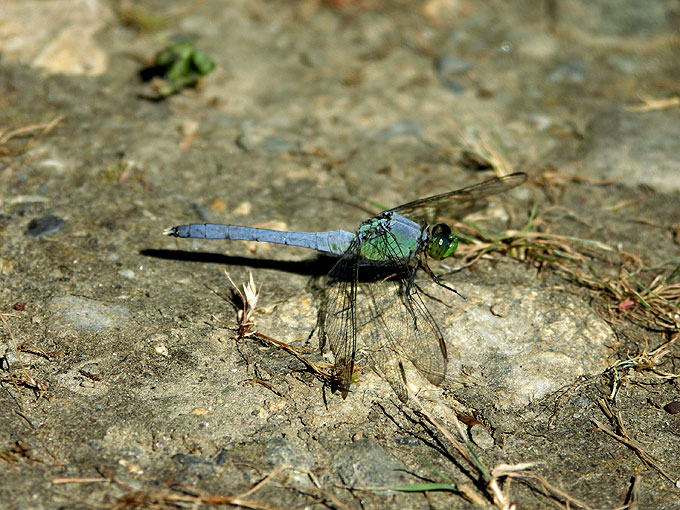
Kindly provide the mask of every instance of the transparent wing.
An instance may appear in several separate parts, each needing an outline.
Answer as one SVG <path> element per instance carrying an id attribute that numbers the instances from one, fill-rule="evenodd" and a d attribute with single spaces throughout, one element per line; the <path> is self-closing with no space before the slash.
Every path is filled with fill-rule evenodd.
<path id="1" fill-rule="evenodd" d="M 329 273 L 327 277 L 324 302 L 320 310 L 319 323 L 321 350 L 328 344 L 334 355 L 334 362 L 332 390 L 339 389 L 344 399 L 348 395 L 355 360 L 357 329 L 356 313 L 357 285 L 359 266 L 360 242 L 355 238 L 343 256 L 338 260 Z"/>
<path id="2" fill-rule="evenodd" d="M 328 275 L 326 302 L 322 309 L 320 329 L 322 337 L 322 347 L 326 340 L 335 356 L 334 374 L 338 388 L 345 397 L 349 390 L 356 352 L 358 336 L 373 365 L 383 373 L 401 399 L 406 400 L 406 391 L 403 385 L 404 378 L 403 361 L 408 359 L 431 383 L 440 384 L 445 376 L 447 359 L 445 343 L 441 332 L 426 306 L 416 286 L 408 286 L 417 261 L 400 258 L 396 249 L 397 238 L 383 228 L 376 228 L 375 232 L 362 234 L 361 239 L 357 238 Z M 362 243 L 369 243 L 384 256 L 382 262 L 369 262 L 360 258 Z"/>
<path id="3" fill-rule="evenodd" d="M 389 212 L 397 212 L 404 216 L 417 219 L 423 219 L 431 223 L 440 212 L 452 213 L 471 210 L 475 203 L 483 198 L 504 192 L 523 183 L 527 180 L 527 173 L 514 173 L 507 176 L 494 178 L 457 190 L 413 201 L 402 205 L 388 211 Z"/>
<path id="4" fill-rule="evenodd" d="M 416 286 L 412 286 L 407 295 L 408 278 L 396 278 L 382 281 L 374 285 L 362 287 L 367 297 L 360 303 L 368 309 L 367 314 L 362 311 L 361 316 L 369 318 L 361 337 L 372 363 L 383 373 L 401 400 L 406 401 L 405 378 L 403 363 L 407 359 L 433 384 L 440 385 L 445 378 L 447 362 L 446 346 L 441 332 L 426 306 Z"/>

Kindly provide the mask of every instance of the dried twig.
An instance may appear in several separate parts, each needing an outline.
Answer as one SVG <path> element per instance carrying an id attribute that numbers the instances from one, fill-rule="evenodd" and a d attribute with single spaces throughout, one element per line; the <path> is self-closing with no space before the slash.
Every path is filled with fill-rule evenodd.
<path id="1" fill-rule="evenodd" d="M 625 110 L 633 112 L 645 112 L 657 110 L 668 109 L 680 106 L 680 96 L 674 96 L 660 99 L 656 99 L 649 96 L 645 96 L 641 95 L 640 98 L 642 104 L 626 106 Z"/>
<path id="2" fill-rule="evenodd" d="M 7 329 L 9 336 L 8 345 L 20 367 L 21 376 L 12 378 L 12 381 L 14 385 L 20 384 L 32 389 L 37 393 L 38 397 L 46 396 L 48 389 L 46 384 L 36 379 L 31 372 L 25 365 L 21 359 L 13 332 L 9 324 L 6 319 L 4 314 L 0 313 L 0 319 Z"/>
<path id="3" fill-rule="evenodd" d="M 614 413 L 605 399 L 600 399 L 598 402 L 605 415 L 615 424 L 616 432 L 612 431 L 603 425 L 597 419 L 590 419 L 600 431 L 624 444 L 634 451 L 642 461 L 672 483 L 676 482 L 659 464 L 657 460 L 644 450 L 641 445 L 629 437 L 622 420 L 620 412 Z"/>
<path id="4" fill-rule="evenodd" d="M 590 510 L 590 506 L 551 484 L 540 474 L 533 470 L 535 463 L 521 463 L 513 465 L 499 464 L 490 470 L 484 466 L 477 456 L 458 419 L 452 415 L 448 407 L 442 406 L 443 411 L 454 424 L 463 443 L 456 438 L 426 410 L 415 395 L 410 394 L 425 416 L 444 436 L 456 449 L 477 473 L 486 491 L 485 497 L 494 502 L 496 508 L 504 510 L 512 510 L 517 508 L 510 495 L 510 484 L 513 479 L 528 481 L 533 480 L 538 483 L 539 487 L 543 493 L 569 508 L 581 508 L 585 510 Z M 485 501 L 469 488 L 450 481 L 448 484 L 416 484 L 412 486 L 396 488 L 400 490 L 420 491 L 435 490 L 455 490 L 471 502 L 482 505 Z"/>
<path id="5" fill-rule="evenodd" d="M 130 491 L 119 499 L 117 504 L 112 509 L 119 510 L 130 507 L 147 507 L 151 508 L 176 507 L 183 507 L 187 505 L 195 506 L 200 504 L 213 506 L 222 505 L 228 505 L 257 510 L 278 510 L 282 508 L 270 504 L 266 502 L 246 499 L 260 489 L 288 466 L 283 466 L 277 468 L 246 491 L 234 496 L 208 496 L 200 494 L 198 490 L 188 487 L 182 487 L 183 494 L 173 493 L 151 493 L 143 491 Z M 74 482 L 59 482 L 62 483 L 81 483 L 76 479 Z"/>
<path id="6" fill-rule="evenodd" d="M 23 152 L 27 151 L 53 130 L 63 119 L 64 115 L 59 115 L 49 122 L 25 126 L 19 128 L 0 130 L 0 156 L 11 153 L 3 148 L 11 139 L 26 136 L 38 132 L 38 133 L 31 138 L 21 150 L 13 152 Z"/>
<path id="7" fill-rule="evenodd" d="M 294 346 L 275 339 L 256 330 L 254 322 L 254 313 L 258 303 L 262 285 L 257 289 L 251 273 L 249 282 L 243 285 L 242 291 L 233 281 L 225 270 L 227 277 L 234 287 L 242 302 L 242 308 L 239 312 L 239 322 L 237 332 L 232 338 L 242 340 L 254 338 L 270 343 L 288 352 L 306 365 L 315 374 L 325 379 L 330 380 L 334 377 L 331 372 L 325 369 L 324 365 L 315 363 L 301 354 L 300 351 L 307 352 L 308 350 L 301 347 Z"/>

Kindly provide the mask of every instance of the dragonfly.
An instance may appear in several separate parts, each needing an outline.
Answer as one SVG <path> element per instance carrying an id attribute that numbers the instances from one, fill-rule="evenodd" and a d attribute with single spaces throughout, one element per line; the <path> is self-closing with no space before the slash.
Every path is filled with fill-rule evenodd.
<path id="1" fill-rule="evenodd" d="M 497 177 L 460 189 L 413 201 L 384 211 L 361 223 L 354 232 L 342 230 L 315 232 L 282 231 L 234 225 L 204 223 L 175 226 L 164 230 L 165 235 L 181 238 L 216 239 L 265 242 L 309 248 L 322 253 L 339 257 L 326 277 L 324 299 L 319 311 L 317 324 L 321 351 L 328 345 L 334 356 L 331 384 L 331 391 L 339 390 L 343 398 L 348 396 L 355 368 L 358 341 L 368 355 L 372 365 L 380 370 L 403 402 L 407 399 L 404 359 L 410 361 L 427 380 L 438 386 L 445 380 L 448 358 L 447 346 L 437 322 L 426 306 L 422 291 L 416 280 L 416 275 L 421 269 L 438 285 L 458 294 L 456 290 L 444 283 L 429 267 L 428 259 L 443 260 L 452 256 L 458 247 L 458 237 L 446 223 L 438 223 L 434 221 L 444 211 L 466 209 L 474 206 L 487 197 L 507 191 L 525 182 L 528 176 L 524 173 L 514 173 L 503 177 Z"/>

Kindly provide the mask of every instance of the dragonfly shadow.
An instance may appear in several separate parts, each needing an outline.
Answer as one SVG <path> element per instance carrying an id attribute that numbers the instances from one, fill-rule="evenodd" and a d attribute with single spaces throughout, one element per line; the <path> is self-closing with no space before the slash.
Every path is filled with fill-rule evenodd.
<path id="1" fill-rule="evenodd" d="M 189 262 L 222 264 L 223 265 L 245 266 L 256 268 L 273 269 L 286 272 L 316 277 L 325 276 L 337 261 L 337 258 L 323 255 L 318 255 L 307 260 L 299 261 L 289 261 L 273 259 L 251 258 L 247 257 L 226 255 L 221 253 L 205 252 L 199 252 L 180 250 L 150 249 L 143 249 L 138 253 L 143 256 L 159 259 Z"/>

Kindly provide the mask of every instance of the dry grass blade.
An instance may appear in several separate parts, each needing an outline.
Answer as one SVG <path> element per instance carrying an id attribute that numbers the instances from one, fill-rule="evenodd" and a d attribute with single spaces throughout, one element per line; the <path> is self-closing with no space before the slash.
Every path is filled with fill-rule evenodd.
<path id="1" fill-rule="evenodd" d="M 659 369 L 663 359 L 670 351 L 668 348 L 680 338 L 680 333 L 675 333 L 669 340 L 650 352 L 646 351 L 637 356 L 623 360 L 618 361 L 606 369 L 603 373 L 612 375 L 612 389 L 609 398 L 613 401 L 615 400 L 619 389 L 628 379 L 647 371 L 651 372 L 655 378 L 672 380 L 680 378 L 680 374 L 670 373 Z"/>
<path id="2" fill-rule="evenodd" d="M 454 447 L 465 460 L 473 467 L 477 470 L 481 478 L 484 482 L 488 483 L 491 479 L 489 471 L 477 458 L 469 442 L 465 439 L 465 445 L 458 441 L 449 430 L 436 420 L 426 409 L 415 394 L 409 392 L 409 396 L 415 401 L 420 410 L 432 425 L 435 426 Z M 456 426 L 461 437 L 466 437 L 462 430 L 459 420 L 449 412 L 449 417 Z M 449 409 L 444 408 L 446 412 Z"/>
<path id="3" fill-rule="evenodd" d="M 641 445 L 629 437 L 622 420 L 620 412 L 614 413 L 607 402 L 601 398 L 598 402 L 605 415 L 615 424 L 616 432 L 609 429 L 603 425 L 596 419 L 590 419 L 600 432 L 601 431 L 632 449 L 645 464 L 654 469 L 662 476 L 671 482 L 675 484 L 676 480 L 669 475 L 659 464 L 657 460 L 644 450 Z"/>
<path id="4" fill-rule="evenodd" d="M 669 283 L 670 280 L 659 275 L 653 277 L 651 284 L 647 285 L 643 284 L 632 272 L 622 268 L 618 277 L 614 278 L 605 276 L 599 277 L 585 273 L 577 267 L 562 267 L 561 269 L 582 284 L 595 290 L 616 303 L 615 307 L 618 312 L 625 313 L 631 318 L 653 330 L 676 332 L 680 331 L 680 283 Z M 611 316 L 614 310 L 610 309 Z"/>
<path id="5" fill-rule="evenodd" d="M 186 487 L 181 487 L 184 494 L 170 493 L 150 493 L 143 491 L 128 492 L 118 500 L 117 504 L 110 508 L 114 510 L 121 510 L 127 508 L 175 508 L 196 507 L 200 505 L 207 505 L 211 506 L 224 505 L 260 510 L 278 510 L 282 508 L 265 502 L 246 499 L 288 467 L 283 466 L 276 469 L 243 493 L 233 496 L 209 496 L 201 495 L 199 491 Z"/>
<path id="6" fill-rule="evenodd" d="M 306 474 L 314 484 L 314 486 L 303 485 L 305 486 L 290 484 L 283 484 L 279 486 L 283 488 L 293 489 L 303 494 L 315 493 L 325 500 L 331 503 L 331 505 L 326 504 L 326 506 L 332 506 L 341 510 L 349 510 L 349 507 L 335 496 L 332 492 L 322 489 L 313 472 L 307 470 L 296 468 L 290 468 L 300 472 Z"/>
<path id="7" fill-rule="evenodd" d="M 517 474 L 513 477 L 527 480 L 535 480 L 542 492 L 548 496 L 564 505 L 565 509 L 576 508 L 580 508 L 586 510 L 592 510 L 592 507 L 551 484 L 541 475 L 532 471 L 528 471 Z"/>
<path id="8" fill-rule="evenodd" d="M 640 507 L 638 505 L 640 488 L 642 484 L 642 477 L 638 474 L 633 477 L 631 484 L 625 503 L 625 510 L 636 510 Z"/>
<path id="9" fill-rule="evenodd" d="M 510 465 L 501 464 L 492 470 L 494 491 L 504 496 L 507 500 L 510 484 L 513 479 L 532 480 L 536 481 L 541 491 L 547 496 L 562 504 L 567 508 L 581 508 L 585 510 L 592 510 L 590 506 L 551 484 L 541 475 L 531 470 L 533 464 L 527 463 L 522 464 Z M 502 509 L 512 510 L 517 508 L 516 505 L 507 503 Z M 499 484 L 502 480 L 504 486 L 502 491 Z"/>
<path id="10" fill-rule="evenodd" d="M 626 106 L 625 109 L 632 112 L 646 112 L 650 111 L 668 109 L 680 106 L 680 96 L 676 96 L 660 99 L 656 99 L 649 96 L 641 96 L 640 97 L 642 104 Z"/>
<path id="11" fill-rule="evenodd" d="M 497 176 L 511 175 L 514 171 L 511 163 L 503 150 L 502 151 L 500 140 L 496 139 L 497 146 L 486 141 L 480 133 L 475 133 L 473 138 L 465 136 L 462 132 L 460 134 L 466 147 L 462 153 L 464 165 L 478 169 L 492 169 Z"/>
<path id="12" fill-rule="evenodd" d="M 510 256 L 526 262 L 532 262 L 542 265 L 549 263 L 559 268 L 563 265 L 571 264 L 576 267 L 589 258 L 603 258 L 605 253 L 616 252 L 613 248 L 599 241 L 537 231 L 540 227 L 548 224 L 538 216 L 538 206 L 536 202 L 524 227 L 520 230 L 491 231 L 473 223 L 461 221 L 453 223 L 454 229 L 464 243 L 459 246 L 457 253 L 463 260 L 462 267 L 470 266 L 482 258 L 494 253 Z"/>
<path id="13" fill-rule="evenodd" d="M 466 461 L 477 473 L 479 478 L 486 490 L 485 497 L 492 501 L 497 508 L 504 510 L 510 510 L 517 507 L 511 502 L 509 491 L 509 483 L 504 483 L 520 472 L 530 470 L 533 464 L 527 463 L 512 466 L 504 464 L 497 466 L 491 471 L 484 465 L 478 457 L 459 420 L 450 411 L 445 405 L 442 409 L 455 426 L 459 435 L 463 439 L 462 443 L 456 439 L 450 431 L 431 415 L 414 394 L 410 393 L 411 398 L 415 401 L 421 411 L 434 427 L 440 431 Z M 453 485 L 466 499 L 476 504 L 482 504 L 483 500 L 469 488 L 465 486 Z M 428 490 L 426 485 L 421 484 L 422 490 Z"/>
<path id="14" fill-rule="evenodd" d="M 25 365 L 21 359 L 15 338 L 12 330 L 4 315 L 0 313 L 0 319 L 4 325 L 8 333 L 9 337 L 8 345 L 20 367 L 20 375 L 17 376 L 16 373 L 12 373 L 10 367 L 10 377 L 12 382 L 15 386 L 22 385 L 35 391 L 39 398 L 40 397 L 46 395 L 48 390 L 47 385 L 34 377 L 31 372 Z"/>
<path id="15" fill-rule="evenodd" d="M 538 231 L 539 227 L 545 230 L 548 223 L 538 215 L 536 203 L 526 224 L 521 230 L 492 231 L 470 222 L 454 222 L 454 228 L 463 242 L 456 252 L 462 259 L 461 269 L 470 266 L 494 253 L 511 257 L 536 264 L 540 267 L 547 265 L 573 279 L 578 283 L 597 291 L 615 301 L 619 310 L 628 312 L 631 317 L 654 329 L 674 332 L 680 330 L 680 282 L 674 282 L 680 272 L 680 264 L 668 276 L 652 275 L 650 284 L 644 284 L 638 274 L 643 273 L 643 265 L 639 259 L 627 253 L 619 251 L 599 241 Z M 636 268 L 629 270 L 622 266 L 617 277 L 601 276 L 585 272 L 582 268 L 587 260 L 599 260 L 610 266 L 614 264 L 609 258 L 613 255 Z"/>
<path id="16" fill-rule="evenodd" d="M 249 381 L 255 384 L 259 384 L 265 387 L 271 391 L 271 392 L 280 397 L 284 397 L 286 395 L 285 394 L 277 389 L 276 389 L 274 385 L 258 377 L 253 378 Z"/>
<path id="17" fill-rule="evenodd" d="M 240 297 L 242 307 L 239 311 L 239 320 L 237 332 L 232 338 L 240 340 L 251 339 L 258 339 L 273 345 L 290 353 L 304 364 L 315 374 L 326 380 L 330 381 L 333 377 L 330 371 L 325 369 L 324 365 L 315 363 L 304 356 L 299 352 L 308 352 L 309 350 L 280 341 L 260 332 L 255 329 L 254 318 L 254 313 L 259 300 L 262 284 L 257 288 L 251 272 L 249 282 L 243 285 L 243 291 L 237 286 L 225 270 L 225 273 L 235 290 L 236 294 Z"/>
<path id="18" fill-rule="evenodd" d="M 70 477 L 72 478 L 57 478 L 53 479 L 51 483 L 55 485 L 62 484 L 69 484 L 92 483 L 111 483 L 111 479 L 102 477 L 78 478 Z"/>
<path id="19" fill-rule="evenodd" d="M 269 342 L 278 347 L 288 352 L 302 362 L 314 373 L 325 379 L 332 380 L 333 376 L 330 371 L 325 369 L 324 367 L 330 368 L 333 365 L 327 364 L 318 364 L 301 355 L 298 351 L 303 350 L 302 348 L 285 343 L 258 332 L 253 332 L 251 336 Z"/>
<path id="20" fill-rule="evenodd" d="M 63 119 L 64 115 L 59 115 L 49 122 L 25 126 L 19 128 L 0 130 L 0 156 L 9 155 L 13 155 L 27 151 L 53 130 Z M 5 147 L 9 141 L 15 138 L 25 137 L 29 135 L 33 136 L 21 149 L 11 150 Z"/>
<path id="21" fill-rule="evenodd" d="M 532 470 L 536 463 L 521 463 L 512 465 L 500 464 L 490 470 L 484 466 L 477 456 L 459 421 L 446 406 L 442 406 L 442 410 L 455 425 L 459 435 L 463 439 L 462 443 L 453 436 L 450 431 L 435 419 L 424 407 L 415 395 L 410 394 L 426 418 L 435 426 L 463 457 L 470 466 L 476 471 L 486 490 L 485 496 L 487 500 L 492 501 L 495 507 L 502 510 L 513 510 L 519 507 L 512 500 L 510 493 L 510 486 L 513 479 L 519 479 L 525 482 L 532 480 L 538 484 L 538 489 L 547 496 L 560 503 L 566 508 L 580 508 L 586 510 L 591 510 L 590 506 L 551 484 L 541 475 Z M 466 499 L 476 504 L 483 504 L 483 500 L 468 487 L 453 484 L 450 480 L 449 484 L 416 484 L 413 488 L 405 487 L 398 490 L 416 490 L 425 491 L 438 489 L 437 485 L 447 486 L 451 492 L 454 488 Z"/>

